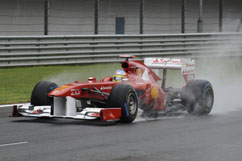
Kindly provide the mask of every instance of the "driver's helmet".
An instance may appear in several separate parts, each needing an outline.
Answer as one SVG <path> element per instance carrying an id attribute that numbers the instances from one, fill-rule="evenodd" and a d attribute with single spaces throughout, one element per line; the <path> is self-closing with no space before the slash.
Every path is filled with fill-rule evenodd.
<path id="1" fill-rule="evenodd" d="M 125 78 L 126 78 L 126 73 L 122 70 L 116 70 L 115 74 L 113 76 L 113 81 L 116 81 L 114 82 L 118 81 L 117 82 L 120 81 Z"/>

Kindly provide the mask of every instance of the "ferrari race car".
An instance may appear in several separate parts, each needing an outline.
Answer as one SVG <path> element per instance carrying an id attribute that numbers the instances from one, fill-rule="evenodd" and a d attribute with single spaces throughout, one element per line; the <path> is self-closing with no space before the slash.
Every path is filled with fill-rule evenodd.
<path id="1" fill-rule="evenodd" d="M 13 107 L 13 116 L 39 117 L 62 118 L 67 118 L 88 120 L 115 121 L 119 120 L 120 122 L 130 123 L 135 120 L 139 108 L 143 111 L 142 116 L 147 117 L 157 117 L 159 112 L 166 113 L 170 113 L 178 110 L 182 110 L 194 115 L 201 115 L 210 113 L 212 109 L 214 100 L 214 94 L 212 86 L 210 82 L 206 80 L 195 80 L 195 61 L 191 59 L 175 58 L 145 58 L 144 62 L 137 60 L 129 60 L 136 57 L 132 56 L 124 55 L 119 57 L 126 59 L 121 64 L 122 69 L 115 73 L 115 75 L 98 80 L 94 77 L 89 77 L 87 81 L 83 82 L 75 81 L 72 83 L 59 86 L 55 83 L 47 81 L 42 81 L 36 84 L 32 92 L 30 104 L 25 104 Z M 167 69 L 180 70 L 186 82 L 184 86 L 179 89 L 166 86 Z M 163 70 L 162 78 L 159 77 L 159 69 Z"/>

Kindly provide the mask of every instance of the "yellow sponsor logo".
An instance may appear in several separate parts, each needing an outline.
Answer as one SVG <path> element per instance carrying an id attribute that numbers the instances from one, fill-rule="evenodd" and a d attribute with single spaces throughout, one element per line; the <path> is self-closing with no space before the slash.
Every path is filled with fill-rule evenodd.
<path id="1" fill-rule="evenodd" d="M 72 86 L 61 86 L 55 89 L 56 90 L 61 91 L 62 90 L 66 90 L 64 89 L 68 88 Z"/>
<path id="2" fill-rule="evenodd" d="M 72 86 L 70 86 L 61 86 L 61 88 L 68 88 Z"/>
<path id="3" fill-rule="evenodd" d="M 140 76 L 141 78 L 142 74 L 142 73 L 140 69 L 138 69 L 137 72 L 138 76 Z"/>
<path id="4" fill-rule="evenodd" d="M 156 87 L 154 85 L 151 90 L 151 95 L 153 100 L 154 99 L 158 97 L 158 91 Z"/>
<path id="5" fill-rule="evenodd" d="M 59 90 L 57 91 L 65 90 L 62 88 L 57 88 L 53 90 Z"/>

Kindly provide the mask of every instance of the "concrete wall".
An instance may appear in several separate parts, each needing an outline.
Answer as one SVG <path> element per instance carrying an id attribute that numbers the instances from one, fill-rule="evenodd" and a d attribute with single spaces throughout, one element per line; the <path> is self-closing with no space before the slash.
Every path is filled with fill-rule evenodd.
<path id="1" fill-rule="evenodd" d="M 44 17 L 43 19 L 44 11 L 44 5 L 43 0 L 0 0 L 0 35 L 42 35 L 43 33 Z"/>
<path id="2" fill-rule="evenodd" d="M 219 32 L 219 0 L 203 0 L 203 31 L 206 32 Z M 197 32 L 197 24 L 199 16 L 199 0 L 187 0 L 186 13 L 186 32 Z"/>
<path id="3" fill-rule="evenodd" d="M 144 33 L 148 34 L 165 33 L 180 33 L 181 31 L 181 0 L 147 0 L 145 1 L 144 18 Z"/>
<path id="4" fill-rule="evenodd" d="M 94 32 L 94 0 L 50 0 L 49 21 L 49 34 L 52 35 L 61 35 L 65 34 L 69 35 L 84 34 L 93 34 Z"/>
<path id="5" fill-rule="evenodd" d="M 125 33 L 128 34 L 138 34 L 139 32 L 139 0 L 100 0 L 99 17 L 99 33 L 102 34 L 115 34 L 115 21 L 116 17 L 124 17 L 125 19 Z"/>
<path id="6" fill-rule="evenodd" d="M 225 1 L 224 2 L 224 12 L 223 27 L 223 31 L 226 32 L 236 31 L 238 27 L 242 17 L 242 1 L 240 0 L 227 0 Z M 242 31 L 242 29 L 239 30 Z"/>
<path id="7" fill-rule="evenodd" d="M 223 7 L 223 32 L 236 32 L 236 29 L 237 30 L 242 17 L 242 1 L 240 0 L 224 0 Z M 206 32 L 219 32 L 219 0 L 203 0 L 204 4 L 203 9 L 203 31 Z M 199 0 L 187 0 L 186 19 L 186 32 L 197 32 L 197 22 L 199 14 Z"/>
<path id="8" fill-rule="evenodd" d="M 69 35 L 90 34 L 94 34 L 94 6 L 95 0 L 50 0 L 49 21 L 49 35 Z M 44 0 L 0 0 L 0 35 L 44 35 Z M 144 34 L 181 33 L 181 0 L 144 0 Z M 115 34 L 115 21 L 116 17 L 125 17 L 125 34 L 139 34 L 139 0 L 100 0 L 99 13 L 99 34 Z M 237 30 L 242 16 L 242 0 L 224 0 L 223 25 L 223 32 L 233 32 Z M 204 0 L 203 28 L 204 32 L 219 32 L 219 0 Z M 186 25 L 185 23 L 186 33 L 197 32 L 197 24 L 199 9 L 199 0 L 186 0 Z"/>

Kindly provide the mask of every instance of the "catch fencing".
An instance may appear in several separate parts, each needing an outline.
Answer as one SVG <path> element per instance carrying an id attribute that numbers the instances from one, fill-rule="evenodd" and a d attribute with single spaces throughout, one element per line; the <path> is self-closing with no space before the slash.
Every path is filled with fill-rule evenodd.
<path id="1" fill-rule="evenodd" d="M 139 59 L 146 57 L 190 57 L 194 58 L 198 57 L 231 56 L 242 56 L 242 33 L 204 33 L 200 34 L 173 34 L 151 35 L 105 35 L 59 36 L 0 36 L 0 67 L 34 66 L 41 65 L 52 65 L 75 64 L 121 62 L 119 55 L 123 54 L 134 55 Z"/>

